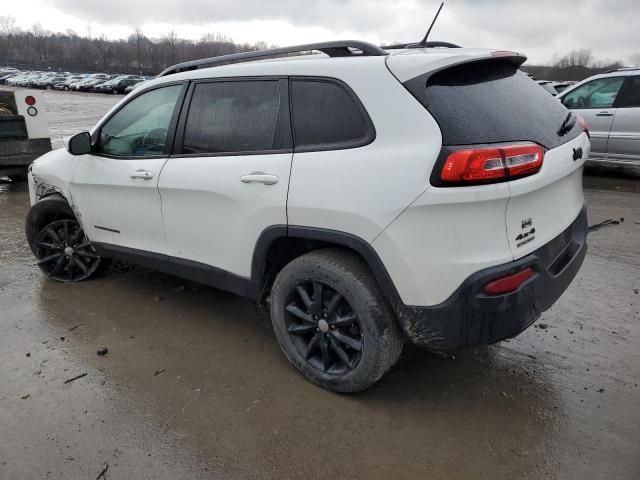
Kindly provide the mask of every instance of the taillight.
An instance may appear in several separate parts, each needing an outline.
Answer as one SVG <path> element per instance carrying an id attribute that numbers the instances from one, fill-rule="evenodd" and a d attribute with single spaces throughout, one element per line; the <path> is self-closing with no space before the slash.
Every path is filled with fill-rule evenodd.
<path id="1" fill-rule="evenodd" d="M 582 128 L 585 133 L 587 134 L 588 138 L 590 138 L 590 133 L 588 125 L 586 121 L 582 116 L 578 115 L 577 116 L 577 121 L 578 125 Z"/>
<path id="2" fill-rule="evenodd" d="M 486 148 L 478 148 L 453 151 L 446 160 L 441 173 L 441 180 L 445 183 L 492 183 L 530 175 L 539 171 L 543 163 L 544 151 L 541 146 L 531 143 Z"/>
<path id="3" fill-rule="evenodd" d="M 497 295 L 509 293 L 515 291 L 526 281 L 533 276 L 535 272 L 531 267 L 528 267 L 514 274 L 494 280 L 485 285 L 484 292 L 489 295 Z"/>
<path id="4" fill-rule="evenodd" d="M 32 106 L 35 105 L 36 101 L 34 96 L 29 95 L 25 97 L 25 102 L 28 106 Z"/>

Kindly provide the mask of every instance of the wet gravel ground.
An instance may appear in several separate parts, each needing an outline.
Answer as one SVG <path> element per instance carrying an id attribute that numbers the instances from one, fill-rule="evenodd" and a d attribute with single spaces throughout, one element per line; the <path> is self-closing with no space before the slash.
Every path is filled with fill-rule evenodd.
<path id="1" fill-rule="evenodd" d="M 129 265 L 117 264 L 102 278 L 72 286 L 44 280 L 24 240 L 23 223 L 29 204 L 26 188 L 0 179 L 0 479 L 95 478 L 106 468 L 105 479 L 289 478 L 446 479 L 640 479 L 640 180 L 586 176 L 585 183 L 591 224 L 623 217 L 625 222 L 590 233 L 587 261 L 566 293 L 534 326 L 515 339 L 487 347 L 442 356 L 408 346 L 396 367 L 377 385 L 362 394 L 347 396 L 329 393 L 306 382 L 285 361 L 272 334 L 268 315 L 243 299 L 213 289 Z M 55 141 L 89 126 L 120 97 L 84 94 L 45 92 Z M 106 355 L 95 353 L 106 346 Z"/>

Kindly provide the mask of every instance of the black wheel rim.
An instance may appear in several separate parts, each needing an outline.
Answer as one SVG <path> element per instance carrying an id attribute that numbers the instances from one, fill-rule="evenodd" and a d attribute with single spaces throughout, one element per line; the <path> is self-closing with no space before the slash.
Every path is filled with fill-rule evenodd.
<path id="1" fill-rule="evenodd" d="M 90 241 L 86 237 L 81 226 L 76 220 L 65 219 L 53 222 L 44 227 L 38 234 L 35 240 L 35 253 L 38 260 L 38 266 L 50 277 L 60 281 L 68 282 L 84 280 L 93 274 L 98 266 L 100 259 L 93 248 Z"/>
<path id="2" fill-rule="evenodd" d="M 361 358 L 364 344 L 361 327 L 357 314 L 341 293 L 325 283 L 319 281 L 309 280 L 297 284 L 288 295 L 285 305 L 285 323 L 289 337 L 300 355 L 308 364 L 325 373 L 333 375 L 340 375 L 348 372 L 357 366 Z"/>

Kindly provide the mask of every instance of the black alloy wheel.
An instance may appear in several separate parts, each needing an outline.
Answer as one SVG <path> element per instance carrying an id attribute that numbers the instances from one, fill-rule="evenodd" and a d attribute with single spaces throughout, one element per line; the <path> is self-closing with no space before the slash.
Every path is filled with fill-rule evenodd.
<path id="1" fill-rule="evenodd" d="M 73 219 L 64 219 L 55 221 L 45 226 L 37 235 L 34 242 L 34 248 L 39 268 L 48 276 L 58 281 L 65 282 L 76 282 L 84 280 L 94 274 L 100 262 L 101 257 L 96 253 L 78 221 Z"/>
<path id="2" fill-rule="evenodd" d="M 363 346 L 363 337 L 360 322 L 357 315 L 341 293 L 325 283 L 314 280 L 306 280 L 296 285 L 287 297 L 285 311 L 285 324 L 291 340 L 300 355 L 312 366 L 322 372 L 332 375 L 346 374 L 357 366 L 362 356 Z"/>

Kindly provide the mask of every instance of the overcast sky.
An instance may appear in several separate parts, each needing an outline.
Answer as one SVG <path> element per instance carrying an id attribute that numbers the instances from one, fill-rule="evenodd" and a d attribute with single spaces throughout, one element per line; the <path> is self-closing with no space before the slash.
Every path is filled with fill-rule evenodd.
<path id="1" fill-rule="evenodd" d="M 313 41 L 344 39 L 363 39 L 374 43 L 420 40 L 440 1 L 424 0 L 112 0 L 2 0 L 0 15 L 13 15 L 21 28 L 26 29 L 38 21 L 47 30 L 63 32 L 70 28 L 79 34 L 97 36 L 104 34 L 111 38 L 125 38 L 138 26 L 148 36 L 159 37 L 173 29 L 180 37 L 196 39 L 208 32 L 220 32 L 239 42 L 265 42 L 282 46 Z M 532 63 L 546 63 L 557 53 L 563 54 L 572 49 L 591 48 L 597 60 L 621 60 L 626 63 L 631 55 L 640 52 L 640 0 L 448 0 L 430 38 L 448 41 L 466 46 L 516 50 L 526 53 Z"/>

